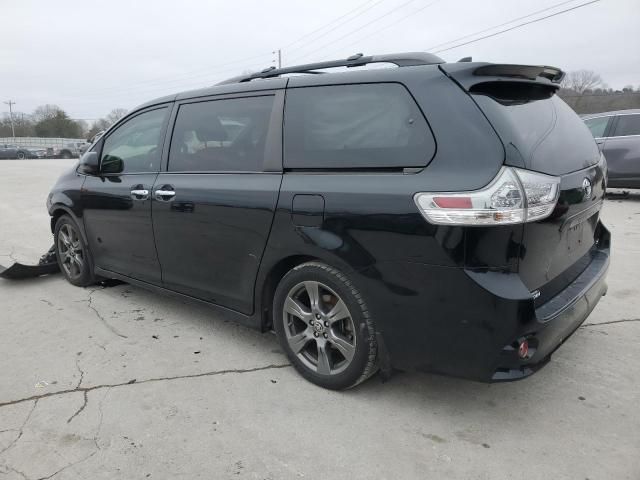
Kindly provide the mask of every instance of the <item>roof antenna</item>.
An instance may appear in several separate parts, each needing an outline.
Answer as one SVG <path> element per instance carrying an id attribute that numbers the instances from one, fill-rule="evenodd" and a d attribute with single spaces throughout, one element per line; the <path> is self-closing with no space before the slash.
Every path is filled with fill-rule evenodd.
<path id="1" fill-rule="evenodd" d="M 357 53 L 353 55 L 348 57 L 347 60 L 348 61 L 354 61 L 362 57 L 363 55 L 363 53 Z"/>
<path id="2" fill-rule="evenodd" d="M 471 56 L 467 56 L 462 58 L 457 61 L 458 63 L 463 62 L 472 62 L 472 58 Z"/>

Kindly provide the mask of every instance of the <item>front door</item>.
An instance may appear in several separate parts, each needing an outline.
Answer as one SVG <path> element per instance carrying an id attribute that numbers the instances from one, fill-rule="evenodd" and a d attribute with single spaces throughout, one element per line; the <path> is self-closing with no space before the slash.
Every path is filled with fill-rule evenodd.
<path id="1" fill-rule="evenodd" d="M 622 114 L 617 116 L 612 133 L 606 140 L 603 150 L 608 166 L 609 179 L 613 181 L 613 187 L 617 184 L 625 188 L 640 188 L 640 114 Z"/>
<path id="2" fill-rule="evenodd" d="M 159 170 L 162 148 L 169 110 L 168 105 L 134 114 L 113 130 L 94 147 L 100 154 L 100 175 L 87 177 L 82 190 L 83 219 L 91 252 L 97 267 L 158 285 L 161 285 L 161 273 L 154 243 L 151 215 L 151 192 Z"/>
<path id="3" fill-rule="evenodd" d="M 167 288 L 245 313 L 252 313 L 254 283 L 273 220 L 281 179 L 281 160 L 282 92 L 262 92 L 247 96 L 182 102 L 177 112 L 170 148 L 167 171 L 159 174 L 153 193 L 153 219 L 156 245 L 162 269 L 163 283 Z"/>

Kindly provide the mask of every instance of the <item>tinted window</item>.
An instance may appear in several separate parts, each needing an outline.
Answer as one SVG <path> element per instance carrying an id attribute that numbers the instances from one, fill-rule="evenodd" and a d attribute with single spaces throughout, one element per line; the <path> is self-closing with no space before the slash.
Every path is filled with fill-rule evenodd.
<path id="1" fill-rule="evenodd" d="M 605 131 L 611 117 L 601 117 L 585 120 L 585 123 L 595 138 L 600 138 L 604 137 Z"/>
<path id="2" fill-rule="evenodd" d="M 425 166 L 435 152 L 435 142 L 425 119 L 413 99 L 405 88 L 398 84 L 363 84 L 298 88 L 287 90 L 285 117 L 285 152 L 284 165 L 288 168 L 368 168 Z"/>
<path id="3" fill-rule="evenodd" d="M 517 151 L 517 156 L 524 160 L 527 168 L 552 175 L 560 175 L 586 168 L 597 163 L 600 157 L 598 148 L 583 120 L 561 99 L 555 94 L 551 98 L 506 105 L 497 101 L 486 95 L 474 95 L 474 98 L 502 139 L 504 145 L 512 152 Z"/>
<path id="4" fill-rule="evenodd" d="M 106 173 L 134 173 L 155 172 L 159 170 L 161 154 L 161 132 L 168 108 L 162 108 L 137 115 L 118 127 L 105 139 L 101 159 L 101 170 Z"/>
<path id="5" fill-rule="evenodd" d="M 640 115 L 619 115 L 617 118 L 617 124 L 615 128 L 614 136 L 640 135 Z"/>
<path id="6" fill-rule="evenodd" d="M 269 122 L 274 100 L 273 96 L 252 97 L 202 102 L 181 105 L 177 117 L 171 143 L 169 162 L 169 171 L 261 171 L 263 162 Z"/>

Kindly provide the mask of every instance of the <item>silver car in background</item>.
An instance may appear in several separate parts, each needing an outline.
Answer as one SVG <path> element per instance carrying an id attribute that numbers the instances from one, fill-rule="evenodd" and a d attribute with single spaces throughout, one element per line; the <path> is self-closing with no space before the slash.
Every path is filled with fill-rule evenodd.
<path id="1" fill-rule="evenodd" d="M 615 188 L 640 188 L 640 109 L 633 109 L 584 115 L 583 119 L 593 135 L 600 150 L 606 158 L 608 169 L 608 186 Z"/>

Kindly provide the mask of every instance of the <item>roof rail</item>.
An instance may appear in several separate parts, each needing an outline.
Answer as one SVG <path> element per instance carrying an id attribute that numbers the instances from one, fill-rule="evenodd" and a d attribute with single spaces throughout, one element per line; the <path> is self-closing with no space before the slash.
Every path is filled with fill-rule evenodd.
<path id="1" fill-rule="evenodd" d="M 360 52 L 345 59 L 306 64 L 281 68 L 270 67 L 259 72 L 233 77 L 218 83 L 218 85 L 246 82 L 256 79 L 260 79 L 276 77 L 284 74 L 297 73 L 317 74 L 324 73 L 316 70 L 341 67 L 358 67 L 374 63 L 391 63 L 401 67 L 405 66 L 430 65 L 444 63 L 444 60 L 433 54 L 422 52 L 403 53 L 365 56 Z"/>

